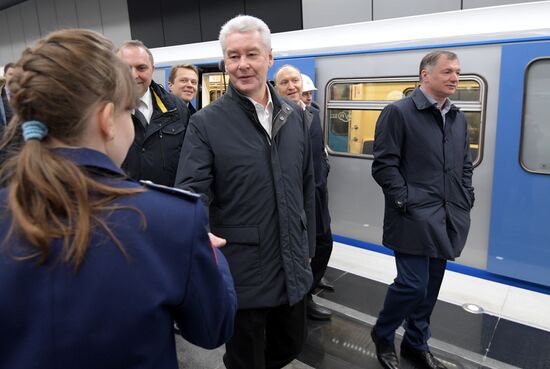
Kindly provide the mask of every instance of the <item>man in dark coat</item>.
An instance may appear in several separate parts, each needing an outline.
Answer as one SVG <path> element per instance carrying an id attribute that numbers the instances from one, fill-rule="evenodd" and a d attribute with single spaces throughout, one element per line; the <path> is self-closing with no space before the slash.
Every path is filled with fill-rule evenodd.
<path id="1" fill-rule="evenodd" d="M 129 176 L 137 180 L 148 180 L 158 184 L 173 186 L 175 180 L 180 152 L 188 121 L 188 110 L 182 100 L 168 92 L 161 86 L 152 80 L 154 68 L 154 63 L 152 54 L 142 42 L 137 40 L 133 40 L 124 43 L 117 51 L 118 56 L 129 65 L 140 92 L 140 101 L 132 116 L 135 134 L 134 141 L 122 166 Z"/>
<path id="2" fill-rule="evenodd" d="M 176 186 L 199 193 L 209 206 L 211 232 L 228 240 L 222 251 L 228 260 L 237 292 L 238 304 L 234 335 L 226 345 L 225 365 L 228 369 L 245 368 L 281 368 L 296 358 L 302 349 L 307 334 L 305 297 L 312 283 L 310 259 L 315 253 L 315 229 L 314 178 L 309 135 L 302 110 L 279 98 L 272 87 L 267 84 L 267 70 L 273 63 L 269 28 L 262 20 L 249 16 L 238 16 L 226 23 L 219 34 L 226 68 L 231 80 L 227 93 L 192 116 L 182 150 L 176 182 Z"/>
<path id="3" fill-rule="evenodd" d="M 168 86 L 171 93 L 181 98 L 187 106 L 190 116 L 196 112 L 196 108 L 192 104 L 192 100 L 196 97 L 198 90 L 198 85 L 199 73 L 197 68 L 192 64 L 180 64 L 171 68 L 168 80 Z"/>
<path id="4" fill-rule="evenodd" d="M 304 112 L 307 125 L 309 129 L 314 167 L 315 183 L 316 242 L 316 251 L 311 263 L 313 282 L 308 296 L 307 307 L 307 316 L 312 319 L 321 320 L 329 320 L 331 316 L 331 311 L 313 301 L 312 294 L 319 284 L 327 268 L 333 246 L 333 241 L 330 226 L 330 216 L 328 206 L 327 180 L 329 171 L 329 166 L 324 144 L 321 124 L 318 110 L 305 104 L 302 100 L 303 76 L 296 67 L 287 64 L 280 67 L 274 75 L 275 86 L 279 94 L 297 104 Z"/>
<path id="5" fill-rule="evenodd" d="M 0 91 L 3 107 L 4 116 L 6 124 L 7 125 L 11 119 L 13 114 L 10 103 L 11 98 L 9 89 L 8 85 L 14 73 L 15 69 L 15 63 L 7 63 L 4 67 L 4 76 L 5 82 Z"/>
<path id="6" fill-rule="evenodd" d="M 460 65 L 456 54 L 446 51 L 434 51 L 424 57 L 420 65 L 420 87 L 414 90 L 412 95 L 387 106 L 380 115 L 376 127 L 374 147 L 373 177 L 382 188 L 385 196 L 385 207 L 383 244 L 394 250 L 398 276 L 388 289 L 384 306 L 372 331 L 372 338 L 376 345 L 378 359 L 385 368 L 398 368 L 398 361 L 394 347 L 394 333 L 405 319 L 405 333 L 401 346 L 401 355 L 422 368 L 446 368 L 430 352 L 427 342 L 430 336 L 429 320 L 437 298 L 447 262 L 459 256 L 465 244 L 470 224 L 470 211 L 474 202 L 474 191 L 472 185 L 473 170 L 469 145 L 467 124 L 464 114 L 448 99 L 457 89 L 460 71 Z"/>

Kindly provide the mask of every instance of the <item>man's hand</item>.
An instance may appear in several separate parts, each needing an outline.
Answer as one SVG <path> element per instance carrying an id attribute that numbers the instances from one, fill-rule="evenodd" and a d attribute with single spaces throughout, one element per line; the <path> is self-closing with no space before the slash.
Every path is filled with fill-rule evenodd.
<path id="1" fill-rule="evenodd" d="M 213 247 L 220 248 L 226 245 L 227 241 L 225 239 L 218 237 L 213 234 L 209 232 L 208 234 L 210 239 L 210 241 Z"/>

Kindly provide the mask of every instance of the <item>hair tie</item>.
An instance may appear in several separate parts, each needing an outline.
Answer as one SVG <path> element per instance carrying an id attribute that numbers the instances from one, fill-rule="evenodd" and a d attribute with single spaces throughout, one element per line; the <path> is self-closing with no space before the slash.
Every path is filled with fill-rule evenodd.
<path id="1" fill-rule="evenodd" d="M 23 137 L 25 142 L 35 139 L 41 141 L 45 137 L 46 137 L 48 133 L 48 129 L 45 124 L 39 121 L 33 120 L 31 121 L 27 121 L 22 124 Z"/>

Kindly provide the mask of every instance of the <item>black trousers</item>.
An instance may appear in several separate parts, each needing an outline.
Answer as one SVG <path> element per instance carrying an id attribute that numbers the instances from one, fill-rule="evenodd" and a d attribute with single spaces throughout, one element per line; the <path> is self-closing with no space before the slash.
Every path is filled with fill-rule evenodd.
<path id="1" fill-rule="evenodd" d="M 224 363 L 227 369 L 279 369 L 293 361 L 300 353 L 307 338 L 306 315 L 306 306 L 305 299 L 292 306 L 286 305 L 269 308 L 247 309 L 238 310 L 236 315 L 234 336 L 226 343 L 226 353 L 223 358 Z"/>
<path id="2" fill-rule="evenodd" d="M 314 292 L 325 273 L 327 268 L 328 264 L 333 248 L 333 240 L 330 228 L 325 234 L 319 235 L 316 236 L 316 250 L 315 255 L 312 259 L 310 265 L 312 270 L 313 278 L 312 286 L 310 290 L 310 295 Z"/>
<path id="3" fill-rule="evenodd" d="M 405 321 L 405 333 L 402 344 L 414 349 L 422 351 L 428 351 L 427 342 L 431 334 L 429 327 L 430 317 L 438 297 L 446 266 L 446 260 L 395 252 L 395 258 L 397 269 L 397 276 L 392 284 L 388 288 L 383 308 L 373 329 L 376 336 L 382 341 L 388 344 L 394 344 L 395 330 Z"/>

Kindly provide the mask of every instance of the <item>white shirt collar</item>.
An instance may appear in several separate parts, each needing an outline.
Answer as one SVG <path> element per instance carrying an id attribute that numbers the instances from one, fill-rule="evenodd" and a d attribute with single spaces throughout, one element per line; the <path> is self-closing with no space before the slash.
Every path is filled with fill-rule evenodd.
<path id="1" fill-rule="evenodd" d="M 144 116 L 146 119 L 149 123 L 152 116 L 153 110 L 153 106 L 151 90 L 148 87 L 147 89 L 143 96 L 140 97 L 140 102 L 141 102 L 137 108 Z"/>
<path id="2" fill-rule="evenodd" d="M 260 103 L 256 102 L 255 100 L 247 96 L 246 97 L 251 101 L 254 106 L 259 120 L 261 124 L 269 136 L 271 138 L 272 127 L 273 107 L 273 103 L 269 88 L 266 86 L 268 95 L 268 99 L 267 103 L 265 107 Z"/>

